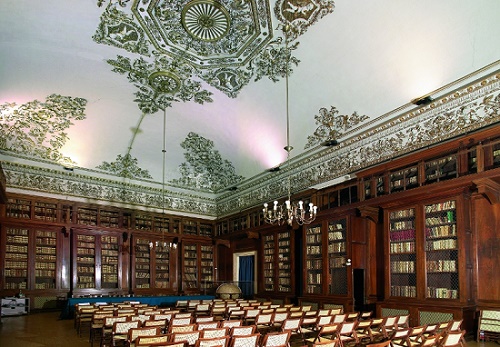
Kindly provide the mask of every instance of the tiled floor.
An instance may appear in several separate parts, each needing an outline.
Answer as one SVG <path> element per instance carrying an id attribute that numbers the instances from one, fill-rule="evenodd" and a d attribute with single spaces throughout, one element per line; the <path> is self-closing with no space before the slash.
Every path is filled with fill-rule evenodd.
<path id="1" fill-rule="evenodd" d="M 73 326 L 73 320 L 59 320 L 59 312 L 48 312 L 46 313 L 36 313 L 25 316 L 17 316 L 3 317 L 0 326 L 0 347 L 90 347 L 87 334 L 79 338 Z M 494 342 L 485 342 L 467 341 L 467 347 L 499 347 L 499 344 Z M 94 346 L 98 346 L 97 342 Z"/>

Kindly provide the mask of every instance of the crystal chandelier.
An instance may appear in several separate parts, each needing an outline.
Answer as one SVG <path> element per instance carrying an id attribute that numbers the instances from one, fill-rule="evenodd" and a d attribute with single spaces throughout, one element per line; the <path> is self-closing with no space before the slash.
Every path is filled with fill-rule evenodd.
<path id="1" fill-rule="evenodd" d="M 280 225 L 286 223 L 291 226 L 294 220 L 300 225 L 309 224 L 315 220 L 318 208 L 312 202 L 307 205 L 301 200 L 296 204 L 291 203 L 291 185 L 290 172 L 287 177 L 288 191 L 288 198 L 283 205 L 279 205 L 278 200 L 274 201 L 271 208 L 268 203 L 264 203 L 263 214 L 265 223 Z M 290 52 L 288 48 L 288 35 L 289 27 L 284 28 L 285 37 L 286 55 L 288 60 L 286 66 L 285 76 L 286 90 L 286 138 L 287 144 L 284 148 L 287 153 L 287 166 L 289 169 L 290 153 L 293 148 L 290 144 L 289 135 L 290 131 L 289 120 L 289 92 L 288 77 L 290 72 L 289 61 Z"/>

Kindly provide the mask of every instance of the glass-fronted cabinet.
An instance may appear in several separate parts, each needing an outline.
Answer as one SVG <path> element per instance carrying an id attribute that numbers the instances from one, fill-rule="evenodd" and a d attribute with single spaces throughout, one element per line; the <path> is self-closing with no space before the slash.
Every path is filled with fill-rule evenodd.
<path id="1" fill-rule="evenodd" d="M 391 211 L 389 214 L 389 246 L 390 296 L 409 297 L 417 297 L 416 283 L 417 279 L 417 269 L 416 262 L 417 258 L 416 247 L 416 237 L 415 220 L 416 212 L 415 208 L 409 208 Z"/>
<path id="2" fill-rule="evenodd" d="M 308 294 L 322 294 L 323 272 L 323 253 L 322 246 L 323 244 L 322 239 L 321 224 L 318 224 L 307 227 L 305 233 L 305 255 L 306 273 L 305 292 Z"/>
<path id="3" fill-rule="evenodd" d="M 347 282 L 347 219 L 343 218 L 335 221 L 328 222 L 328 275 L 329 273 L 328 290 L 329 294 L 340 295 L 344 295 L 348 293 Z"/>

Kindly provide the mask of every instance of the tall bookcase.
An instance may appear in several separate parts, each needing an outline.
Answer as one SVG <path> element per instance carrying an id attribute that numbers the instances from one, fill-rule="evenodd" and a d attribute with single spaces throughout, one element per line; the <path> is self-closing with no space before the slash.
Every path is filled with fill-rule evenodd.
<path id="1" fill-rule="evenodd" d="M 459 249 L 460 241 L 459 229 L 457 223 L 457 205 L 459 200 L 451 198 L 436 202 L 418 204 L 407 208 L 388 211 L 389 253 L 389 294 L 393 297 L 403 297 L 425 299 L 460 299 L 460 268 L 466 265 L 460 263 L 460 253 Z M 418 277 L 426 281 L 417 281 Z M 426 284 L 418 286 L 417 282 Z"/>
<path id="2" fill-rule="evenodd" d="M 411 208 L 394 210 L 389 213 L 389 262 L 390 276 L 389 280 L 390 286 L 390 296 L 409 297 L 417 297 L 417 292 L 416 286 L 417 278 L 416 271 L 417 267 L 416 264 L 417 256 L 416 249 L 415 208 Z"/>
<path id="3" fill-rule="evenodd" d="M 4 270 L 4 289 L 8 289 L 23 290 L 29 288 L 29 268 L 28 264 L 29 246 L 29 229 L 21 227 L 6 227 L 6 237 L 4 258 L 4 262 L 3 266 Z"/>
<path id="4" fill-rule="evenodd" d="M 183 274 L 182 278 L 183 282 L 183 290 L 187 291 L 199 289 L 199 263 L 198 265 L 199 257 L 198 248 L 196 243 L 187 243 L 183 245 L 183 267 Z"/>
<path id="5" fill-rule="evenodd" d="M 425 239 L 427 288 L 426 293 L 426 298 L 451 299 L 457 299 L 459 296 L 459 281 L 457 224 L 456 223 L 456 200 L 448 200 L 442 202 L 425 205 Z"/>
<path id="6" fill-rule="evenodd" d="M 289 295 L 294 293 L 294 279 L 292 276 L 294 267 L 292 260 L 293 244 L 292 231 L 287 230 L 269 232 L 263 235 L 263 257 L 262 262 L 264 283 L 260 289 L 268 295 L 274 293 L 274 294 Z"/>
<path id="7" fill-rule="evenodd" d="M 137 289 L 149 289 L 151 286 L 150 282 L 151 274 L 151 250 L 150 243 L 149 239 L 143 238 L 137 238 L 133 241 L 135 242 L 134 250 L 135 254 L 134 261 L 134 282 L 133 287 Z"/>
<path id="8" fill-rule="evenodd" d="M 274 232 L 273 234 L 265 235 L 263 239 L 264 239 L 264 247 L 263 251 L 264 253 L 263 262 L 263 266 L 264 286 L 263 290 L 267 292 L 273 292 L 275 288 L 276 273 L 275 260 L 275 237 Z"/>
<path id="9" fill-rule="evenodd" d="M 97 289 L 95 269 L 96 271 L 96 239 L 95 235 L 81 234 L 76 234 L 76 284 L 75 289 Z"/>
<path id="10" fill-rule="evenodd" d="M 328 271 L 329 275 L 328 288 L 328 293 L 335 295 L 345 295 L 348 293 L 347 282 L 347 242 L 347 218 L 337 220 L 328 222 Z"/>
<path id="11" fill-rule="evenodd" d="M 306 266 L 305 291 L 306 294 L 322 294 L 323 272 L 323 244 L 321 228 L 321 224 L 316 224 L 306 228 L 305 235 L 305 262 Z"/>
<path id="12" fill-rule="evenodd" d="M 106 289 L 117 289 L 119 286 L 119 281 L 118 277 L 119 271 L 119 242 L 117 236 L 100 236 L 101 252 L 101 288 Z"/>
<path id="13" fill-rule="evenodd" d="M 35 229 L 35 289 L 56 289 L 57 252 L 57 232 L 50 230 L 41 230 Z"/>
<path id="14" fill-rule="evenodd" d="M 283 293 L 292 293 L 293 283 L 292 272 L 293 268 L 292 263 L 292 232 L 288 230 L 286 231 L 278 232 L 277 236 L 278 238 L 278 245 L 277 243 L 278 251 L 278 292 Z"/>

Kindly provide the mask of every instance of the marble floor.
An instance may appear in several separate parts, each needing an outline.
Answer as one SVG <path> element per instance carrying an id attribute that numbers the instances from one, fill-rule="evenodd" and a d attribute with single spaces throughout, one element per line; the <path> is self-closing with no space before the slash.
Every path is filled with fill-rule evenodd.
<path id="1" fill-rule="evenodd" d="M 87 334 L 79 338 L 73 326 L 73 320 L 59 320 L 60 312 L 46 312 L 44 313 L 34 313 L 24 316 L 14 316 L 2 317 L 0 328 L 0 347 L 90 347 Z M 499 344 L 495 342 L 477 342 L 472 340 L 467 342 L 467 347 L 499 347 Z M 97 342 L 94 346 L 98 346 Z"/>

